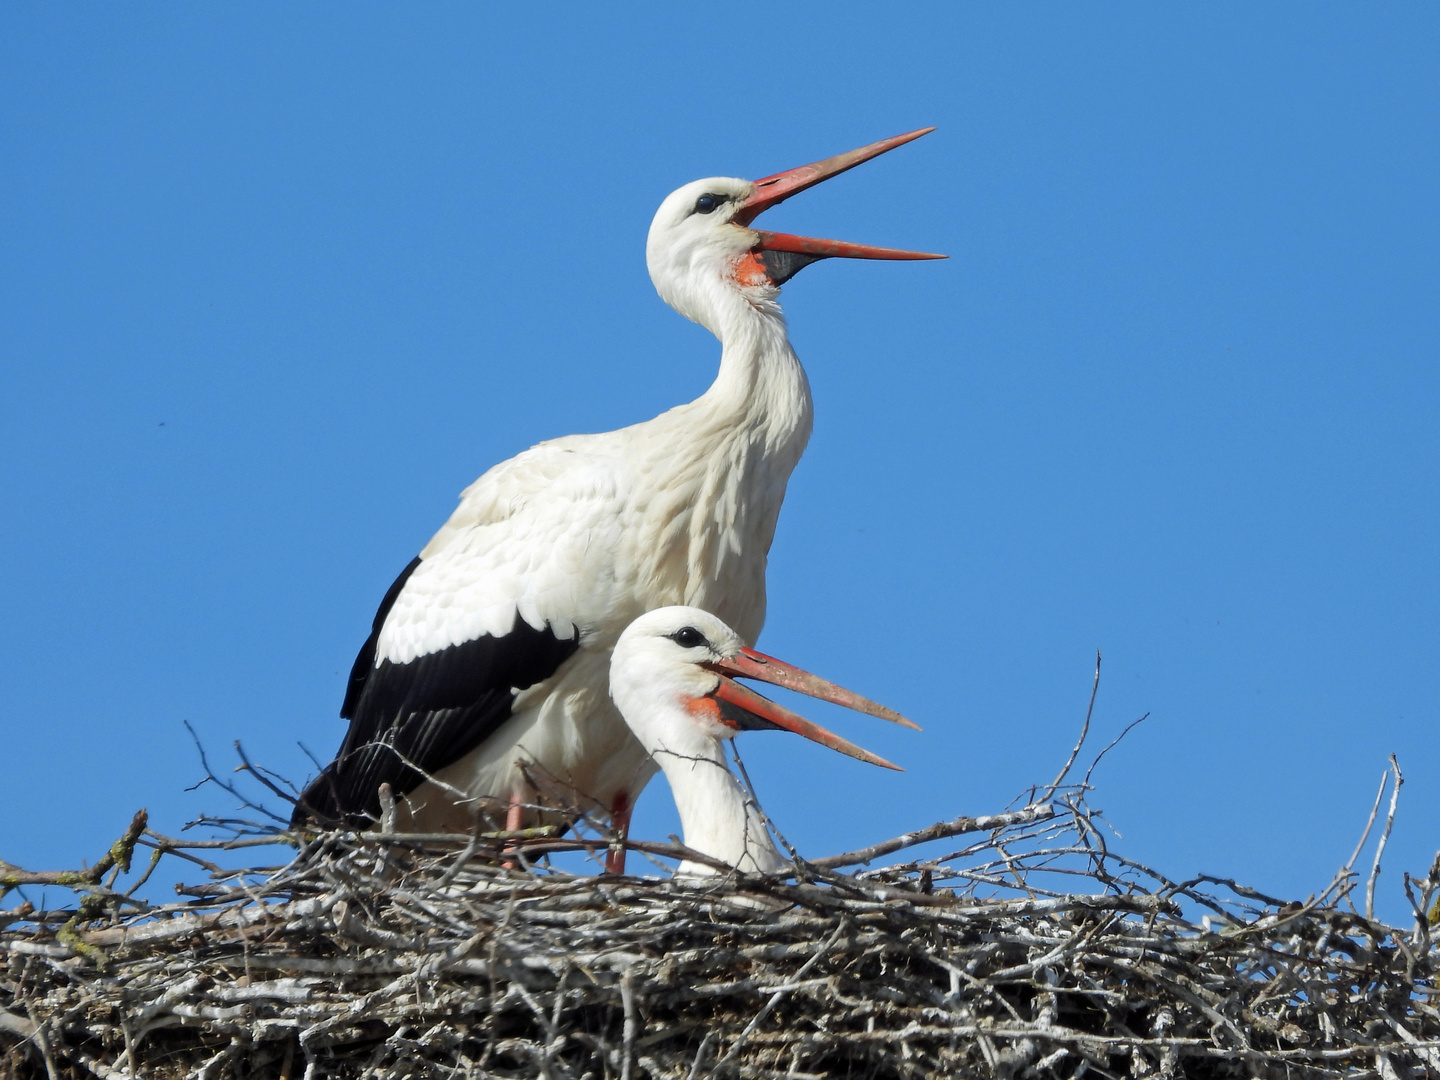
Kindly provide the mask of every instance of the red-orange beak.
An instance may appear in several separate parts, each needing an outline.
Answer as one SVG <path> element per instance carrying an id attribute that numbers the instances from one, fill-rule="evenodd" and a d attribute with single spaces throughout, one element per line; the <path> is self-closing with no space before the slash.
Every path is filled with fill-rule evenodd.
<path id="1" fill-rule="evenodd" d="M 737 677 L 758 679 L 918 730 L 918 726 L 896 712 L 815 675 L 749 648 L 744 648 L 734 657 L 702 665 L 722 676 L 720 684 L 712 696 L 718 701 L 720 720 L 738 729 L 777 728 L 787 730 L 862 761 L 900 771 L 900 767 L 851 743 L 733 680 Z"/>
<path id="2" fill-rule="evenodd" d="M 935 130 L 931 127 L 916 130 L 811 164 L 755 181 L 756 189 L 731 220 L 735 223 L 746 227 L 761 213 L 795 194 L 852 168 L 859 164 Z M 778 260 L 770 275 L 778 285 L 811 261 L 833 257 L 890 260 L 925 260 L 946 258 L 947 256 L 755 230 L 761 238 L 755 252 L 771 251 L 790 253 L 791 258 Z M 781 278 L 774 271 L 784 273 Z"/>

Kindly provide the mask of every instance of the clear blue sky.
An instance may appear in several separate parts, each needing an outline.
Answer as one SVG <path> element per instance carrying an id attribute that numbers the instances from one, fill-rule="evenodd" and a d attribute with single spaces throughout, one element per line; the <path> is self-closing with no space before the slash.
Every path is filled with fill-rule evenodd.
<path id="1" fill-rule="evenodd" d="M 167 832 L 225 800 L 182 790 L 200 775 L 182 720 L 225 761 L 231 739 L 296 780 L 339 743 L 341 683 L 383 591 L 483 469 L 542 438 L 631 424 L 703 391 L 719 357 L 716 341 L 663 306 L 647 281 L 642 244 L 653 209 L 674 186 L 707 175 L 761 176 L 925 124 L 940 131 L 773 211 L 769 228 L 951 253 L 946 264 L 821 263 L 785 287 L 793 338 L 816 390 L 817 429 L 780 519 L 764 648 L 894 705 L 926 726 L 922 736 L 819 707 L 811 715 L 910 768 L 893 776 L 777 735 L 743 743 L 761 798 L 803 852 L 823 855 L 960 813 L 991 812 L 1058 769 L 1081 722 L 1096 647 L 1106 654 L 1095 724 L 1101 741 L 1150 712 L 1096 776 L 1122 850 L 1180 876 L 1201 869 L 1298 896 L 1323 886 L 1354 845 L 1388 752 L 1407 770 L 1384 910 L 1401 918 L 1399 870 L 1423 871 L 1440 841 L 1440 590 L 1436 342 L 1440 324 L 1440 16 L 1432 4 L 940 5 L 881 15 L 873 5 L 643 8 L 250 4 L 9 6 L 0 18 L 0 400 L 4 804 L 0 857 L 45 869 L 95 857 L 141 804 Z M 661 781 L 643 799 L 636 831 L 660 838 L 677 827 Z"/>

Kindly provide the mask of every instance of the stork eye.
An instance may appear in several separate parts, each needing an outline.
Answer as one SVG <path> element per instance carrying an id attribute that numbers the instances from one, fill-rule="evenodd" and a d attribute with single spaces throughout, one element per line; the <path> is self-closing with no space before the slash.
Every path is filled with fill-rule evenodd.
<path id="1" fill-rule="evenodd" d="M 707 193 L 700 196 L 695 205 L 695 211 L 702 214 L 709 214 L 719 207 L 722 203 L 726 201 L 724 197 L 719 195 Z"/>
<path id="2" fill-rule="evenodd" d="M 709 645 L 708 641 L 703 634 L 693 627 L 685 627 L 668 636 L 682 647 L 686 649 Z"/>

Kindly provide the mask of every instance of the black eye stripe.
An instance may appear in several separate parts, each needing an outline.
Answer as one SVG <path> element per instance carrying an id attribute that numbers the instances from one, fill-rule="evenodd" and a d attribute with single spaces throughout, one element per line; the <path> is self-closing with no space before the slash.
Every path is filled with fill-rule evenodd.
<path id="1" fill-rule="evenodd" d="M 725 196 L 713 193 L 704 193 L 696 201 L 694 212 L 705 214 L 711 213 L 727 200 Z"/>
<path id="2" fill-rule="evenodd" d="M 702 646 L 706 646 L 710 644 L 703 634 L 693 627 L 684 627 L 667 636 L 682 647 L 688 649 Z"/>

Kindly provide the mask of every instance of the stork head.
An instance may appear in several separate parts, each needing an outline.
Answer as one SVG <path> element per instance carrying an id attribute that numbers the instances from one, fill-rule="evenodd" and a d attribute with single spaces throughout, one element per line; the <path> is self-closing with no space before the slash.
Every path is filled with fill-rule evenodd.
<path id="1" fill-rule="evenodd" d="M 704 741 L 725 740 L 746 729 L 780 729 L 790 731 L 863 761 L 893 769 L 894 765 L 824 729 L 735 681 L 737 677 L 759 679 L 911 727 L 916 726 L 895 712 L 807 672 L 748 648 L 734 631 L 710 613 L 691 607 L 667 607 L 647 613 L 633 622 L 619 638 L 611 659 L 611 696 L 641 743 L 653 753 L 660 748 L 680 754 Z"/>
<path id="2" fill-rule="evenodd" d="M 935 129 L 924 128 L 756 181 L 720 177 L 695 181 L 668 195 L 653 218 L 647 241 L 647 263 L 652 281 L 663 299 L 680 313 L 718 333 L 715 314 L 719 300 L 726 295 L 740 295 L 753 302 L 774 300 L 781 285 L 810 263 L 830 257 L 890 260 L 928 260 L 946 256 L 769 232 L 750 227 L 757 215 L 795 194 Z"/>

